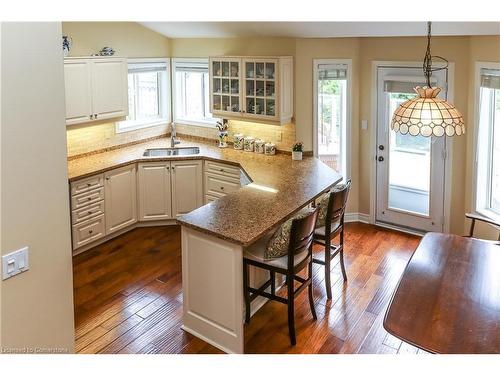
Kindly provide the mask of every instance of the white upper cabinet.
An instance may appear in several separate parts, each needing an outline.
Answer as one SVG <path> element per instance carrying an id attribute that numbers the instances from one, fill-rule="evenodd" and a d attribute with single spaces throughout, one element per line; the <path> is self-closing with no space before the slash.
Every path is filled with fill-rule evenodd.
<path id="1" fill-rule="evenodd" d="M 228 118 L 266 121 L 273 123 L 285 124 L 291 122 L 293 115 L 293 62 L 292 57 L 249 57 L 210 57 L 210 98 L 211 108 L 214 116 Z"/>
<path id="2" fill-rule="evenodd" d="M 172 213 L 174 218 L 179 215 L 187 213 L 203 205 L 203 192 L 202 169 L 202 160 L 194 160 L 192 161 L 171 161 L 172 191 Z"/>
<path id="3" fill-rule="evenodd" d="M 65 63 L 66 115 L 66 124 L 68 125 L 114 118 L 124 117 L 128 115 L 128 93 L 127 70 L 127 60 L 123 58 L 66 58 Z"/>
<path id="4" fill-rule="evenodd" d="M 131 165 L 109 171 L 104 173 L 105 181 L 105 211 L 106 235 L 113 233 L 130 225 L 137 221 L 137 216 L 136 175 L 136 164 Z"/>
<path id="5" fill-rule="evenodd" d="M 64 67 L 65 89 L 66 111 L 66 123 L 69 125 L 90 121 L 90 117 L 92 113 L 92 99 L 90 74 L 90 64 L 85 60 L 70 60 L 65 62 Z"/>
<path id="6" fill-rule="evenodd" d="M 92 61 L 92 102 L 94 116 L 96 120 L 121 117 L 128 115 L 128 95 L 127 72 L 127 63 L 125 59 L 104 59 Z"/>

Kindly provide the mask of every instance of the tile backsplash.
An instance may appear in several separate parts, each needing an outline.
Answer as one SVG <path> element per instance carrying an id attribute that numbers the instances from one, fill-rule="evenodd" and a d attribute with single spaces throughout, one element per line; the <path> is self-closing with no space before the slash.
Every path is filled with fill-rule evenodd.
<path id="1" fill-rule="evenodd" d="M 169 134 L 171 129 L 169 124 L 160 125 L 127 132 L 119 133 L 116 132 L 116 126 L 114 122 L 103 122 L 78 125 L 74 125 L 67 128 L 67 141 L 68 157 L 75 157 L 75 156 L 105 149 L 150 138 Z M 252 136 L 256 138 L 260 138 L 267 142 L 271 142 L 275 143 L 278 150 L 290 151 L 292 146 L 295 141 L 295 124 L 291 123 L 282 126 L 248 122 L 233 120 L 229 120 L 229 141 L 232 141 L 234 134 L 241 133 L 247 136 Z M 177 135 L 185 135 L 217 140 L 217 130 L 213 127 L 208 127 L 180 124 L 176 124 Z"/>
<path id="2" fill-rule="evenodd" d="M 116 133 L 115 122 L 108 122 L 106 123 L 95 123 L 69 126 L 67 129 L 67 141 L 68 157 L 71 157 L 120 145 L 167 134 L 169 131 L 169 125 L 165 124 L 122 133 Z"/>
<path id="3" fill-rule="evenodd" d="M 229 141 L 232 141 L 234 134 L 240 133 L 246 136 L 251 136 L 256 138 L 260 138 L 267 142 L 272 142 L 276 144 L 277 149 L 285 151 L 290 151 L 296 137 L 295 132 L 295 124 L 292 123 L 284 125 L 273 125 L 234 120 L 229 120 L 229 127 L 228 129 Z M 213 127 L 206 127 L 180 124 L 176 124 L 176 130 L 179 135 L 183 134 L 198 137 L 213 139 L 217 139 L 217 130 Z"/>

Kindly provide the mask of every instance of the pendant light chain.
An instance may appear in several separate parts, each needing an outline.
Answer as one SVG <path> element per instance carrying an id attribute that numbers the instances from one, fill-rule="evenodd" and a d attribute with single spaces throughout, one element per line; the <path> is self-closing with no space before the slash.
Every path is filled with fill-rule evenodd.
<path id="1" fill-rule="evenodd" d="M 428 87 L 431 87 L 431 81 L 430 81 L 432 73 L 432 65 L 431 44 L 431 22 L 428 22 L 427 46 L 426 53 L 423 62 L 423 68 L 424 74 L 426 78 Z"/>

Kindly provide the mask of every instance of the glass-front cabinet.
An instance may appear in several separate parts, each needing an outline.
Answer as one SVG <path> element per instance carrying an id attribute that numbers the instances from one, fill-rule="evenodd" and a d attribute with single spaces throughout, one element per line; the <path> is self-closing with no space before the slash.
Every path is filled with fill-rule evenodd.
<path id="1" fill-rule="evenodd" d="M 262 118 L 276 119 L 277 115 L 276 107 L 277 95 L 276 88 L 278 60 L 274 59 L 244 59 L 244 87 L 243 94 L 244 110 L 247 115 Z"/>
<path id="2" fill-rule="evenodd" d="M 214 57 L 210 59 L 211 106 L 214 116 L 232 118 L 267 120 L 273 123 L 278 122 L 282 124 L 291 122 L 293 114 L 293 66 L 291 57 L 261 58 L 246 56 L 248 57 Z"/>
<path id="3" fill-rule="evenodd" d="M 210 97 L 212 113 L 225 115 L 233 113 L 234 114 L 241 113 L 240 77 L 241 65 L 241 59 L 237 58 L 214 58 L 210 60 L 211 99 Z"/>

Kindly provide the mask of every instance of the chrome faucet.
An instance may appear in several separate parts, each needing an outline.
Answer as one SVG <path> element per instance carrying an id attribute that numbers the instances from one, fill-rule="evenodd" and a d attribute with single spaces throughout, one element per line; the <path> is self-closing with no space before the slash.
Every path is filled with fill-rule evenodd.
<path id="1" fill-rule="evenodd" d="M 179 142 L 176 138 L 176 129 L 175 124 L 176 123 L 172 122 L 171 139 L 171 148 L 174 148 L 176 144 L 180 144 L 180 140 Z"/>

